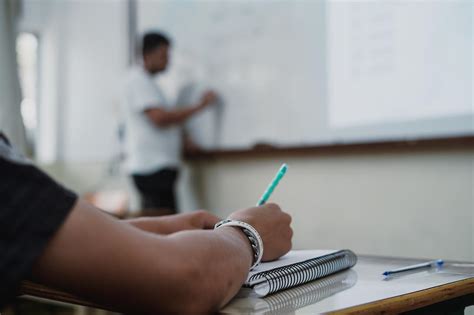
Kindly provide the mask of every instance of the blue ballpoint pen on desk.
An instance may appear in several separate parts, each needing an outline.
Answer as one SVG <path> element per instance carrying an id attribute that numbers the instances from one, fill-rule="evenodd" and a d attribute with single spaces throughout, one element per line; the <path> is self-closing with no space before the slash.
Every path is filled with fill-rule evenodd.
<path id="1" fill-rule="evenodd" d="M 263 194 L 257 204 L 257 206 L 260 206 L 266 203 L 270 196 L 281 179 L 285 174 L 288 168 L 287 164 L 283 164 L 280 168 L 274 179 L 272 181 Z"/>
<path id="2" fill-rule="evenodd" d="M 437 267 L 441 267 L 444 263 L 444 261 L 440 259 L 423 263 L 408 266 L 391 270 L 387 271 L 386 271 L 382 274 L 385 276 L 390 276 L 390 275 L 404 272 L 409 271 L 425 268 Z"/>

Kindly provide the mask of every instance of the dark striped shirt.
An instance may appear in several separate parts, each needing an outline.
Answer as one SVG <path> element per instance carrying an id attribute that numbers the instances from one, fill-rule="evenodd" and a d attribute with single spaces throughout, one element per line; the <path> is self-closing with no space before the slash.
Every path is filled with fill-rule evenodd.
<path id="1" fill-rule="evenodd" d="M 28 160 L 11 147 L 6 138 L 0 132 L 0 310 L 15 294 L 20 281 L 29 277 L 32 267 L 63 222 L 72 208 L 77 198 L 75 194 L 63 187 L 37 168 Z"/>

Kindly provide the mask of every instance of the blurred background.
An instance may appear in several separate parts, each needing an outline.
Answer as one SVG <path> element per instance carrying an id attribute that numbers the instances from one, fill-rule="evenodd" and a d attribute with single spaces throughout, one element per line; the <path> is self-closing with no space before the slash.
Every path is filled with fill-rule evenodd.
<path id="1" fill-rule="evenodd" d="M 98 206 L 121 217 L 134 216 L 139 209 L 138 197 L 123 166 L 126 156 L 123 146 L 123 86 L 128 68 L 137 62 L 137 46 L 144 31 L 164 31 L 172 40 L 170 67 L 156 78 L 170 102 L 180 104 L 194 103 L 204 90 L 211 88 L 219 95 L 220 103 L 189 120 L 185 127 L 202 151 L 185 155 L 178 186 L 179 211 L 207 209 L 223 217 L 233 210 L 254 205 L 281 162 L 289 163 L 289 172 L 271 198 L 293 215 L 294 248 L 349 248 L 360 254 L 474 260 L 473 147 L 473 5 L 472 1 L 332 1 L 326 0 L 262 1 L 42 0 L 1 0 L 2 24 L 0 35 L 0 66 L 4 90 L 0 90 L 0 128 L 45 171 Z"/>

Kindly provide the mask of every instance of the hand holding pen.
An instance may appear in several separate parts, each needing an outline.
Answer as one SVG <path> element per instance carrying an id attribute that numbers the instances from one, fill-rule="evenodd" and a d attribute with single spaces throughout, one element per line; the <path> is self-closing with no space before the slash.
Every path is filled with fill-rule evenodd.
<path id="1" fill-rule="evenodd" d="M 293 231 L 290 226 L 291 220 L 291 216 L 281 210 L 278 205 L 271 203 L 266 203 L 276 186 L 287 170 L 286 164 L 284 164 L 266 190 L 256 207 L 240 210 L 233 213 L 227 218 L 231 219 L 246 222 L 255 228 L 258 232 L 263 240 L 264 248 L 262 261 L 268 261 L 276 259 L 285 254 L 291 249 L 292 245 L 291 240 L 293 235 Z"/>

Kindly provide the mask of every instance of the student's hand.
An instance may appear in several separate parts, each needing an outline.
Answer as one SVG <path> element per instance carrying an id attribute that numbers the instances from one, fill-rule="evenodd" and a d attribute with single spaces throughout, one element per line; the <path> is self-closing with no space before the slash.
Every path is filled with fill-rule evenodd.
<path id="1" fill-rule="evenodd" d="M 206 229 L 213 229 L 215 224 L 221 219 L 205 210 L 200 210 L 188 213 L 156 217 L 146 217 L 127 220 L 127 222 L 138 228 L 149 232 L 166 235 L 185 230 Z"/>
<path id="2" fill-rule="evenodd" d="M 245 222 L 251 225 L 259 232 L 264 244 L 264 249 L 262 261 L 267 261 L 276 259 L 285 254 L 291 249 L 292 245 L 291 241 L 293 234 L 293 232 L 290 226 L 291 220 L 291 216 L 281 210 L 279 206 L 275 204 L 269 203 L 262 206 L 237 211 L 232 213 L 228 218 Z"/>
<path id="3" fill-rule="evenodd" d="M 213 91 L 209 90 L 204 93 L 201 99 L 201 107 L 206 107 L 209 105 L 213 104 L 217 99 L 217 94 Z"/>

